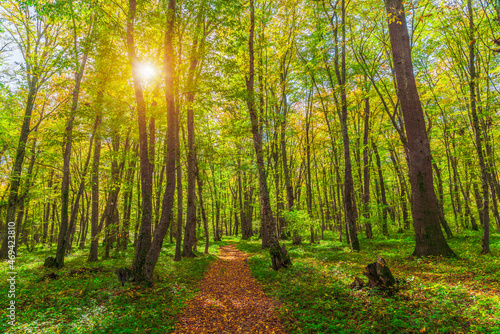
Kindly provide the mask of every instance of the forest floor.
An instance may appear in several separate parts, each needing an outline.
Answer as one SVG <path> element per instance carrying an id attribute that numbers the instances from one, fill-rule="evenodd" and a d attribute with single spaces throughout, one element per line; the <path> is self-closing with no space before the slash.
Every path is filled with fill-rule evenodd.
<path id="1" fill-rule="evenodd" d="M 492 254 L 480 255 L 481 245 L 481 232 L 464 231 L 447 242 L 459 257 L 455 258 L 430 257 L 419 259 L 411 256 L 414 246 L 414 237 L 410 234 L 392 234 L 390 238 L 380 236 L 369 241 L 361 236 L 361 251 L 353 253 L 345 243 L 340 243 L 332 232 L 325 232 L 325 239 L 313 244 L 292 245 L 289 241 L 285 241 L 288 252 L 293 262 L 293 266 L 277 272 L 271 269 L 268 250 L 262 250 L 260 240 L 239 241 L 238 248 L 252 255 L 249 262 L 252 273 L 263 285 L 264 291 L 281 301 L 280 316 L 289 333 L 442 333 L 477 333 L 500 334 L 500 236 L 495 232 L 490 239 Z M 376 261 L 379 254 L 385 259 L 395 278 L 400 280 L 399 289 L 393 294 L 389 295 L 369 289 L 351 290 L 349 286 L 357 276 L 368 282 L 362 273 L 366 265 Z"/>
<path id="2" fill-rule="evenodd" d="M 211 264 L 216 261 L 219 247 L 229 243 L 225 241 L 210 244 L 209 255 L 197 252 L 197 257 L 174 263 L 175 243 L 169 243 L 165 240 L 155 272 L 155 283 L 153 288 L 144 288 L 127 282 L 124 287 L 117 279 L 115 269 L 121 267 L 130 267 L 134 256 L 134 249 L 132 245 L 118 252 L 112 249 L 110 258 L 102 259 L 105 247 L 99 246 L 99 262 L 87 262 L 89 249 L 75 250 L 73 254 L 65 258 L 65 267 L 58 270 L 43 267 L 44 258 L 55 255 L 55 247 L 39 247 L 30 253 L 21 245 L 20 253 L 16 259 L 16 326 L 11 326 L 7 323 L 9 319 L 5 316 L 8 286 L 6 281 L 8 266 L 6 262 L 0 263 L 0 333 L 48 333 L 75 334 L 150 333 L 165 334 L 174 330 L 178 315 L 184 310 L 187 301 L 195 296 L 199 288 L 198 284 Z M 52 279 L 46 276 L 54 272 L 58 278 Z M 88 270 L 93 268 L 101 269 L 93 273 Z"/>
<path id="3" fill-rule="evenodd" d="M 236 249 L 235 245 L 228 245 L 220 248 L 218 260 L 211 265 L 200 284 L 200 291 L 189 303 L 184 313 L 180 318 L 176 328 L 176 333 L 267 333 L 286 333 L 276 313 L 277 303 L 263 292 L 262 288 L 251 274 L 247 261 L 248 255 Z"/>
<path id="4" fill-rule="evenodd" d="M 16 260 L 16 326 L 9 326 L 6 314 L 8 283 L 5 279 L 0 280 L 0 333 L 169 333 L 176 330 L 180 333 L 242 333 L 246 332 L 277 333 L 493 333 L 500 334 L 500 236 L 495 232 L 491 237 L 492 254 L 480 255 L 481 233 L 466 231 L 448 241 L 458 258 L 412 258 L 414 239 L 410 233 L 399 234 L 368 240 L 360 236 L 361 252 L 352 253 L 346 243 L 337 242 L 337 235 L 327 231 L 320 243 L 296 245 L 284 240 L 294 265 L 276 272 L 272 270 L 268 249 L 262 249 L 260 241 L 255 238 L 245 241 L 235 237 L 224 237 L 224 241 L 210 244 L 209 256 L 199 252 L 196 258 L 173 262 L 175 244 L 165 242 L 155 272 L 155 287 L 146 288 L 127 283 L 123 287 L 114 273 L 116 268 L 130 266 L 135 251 L 131 245 L 124 251 L 113 251 L 110 258 L 88 263 L 88 249 L 76 251 L 65 260 L 65 267 L 59 270 L 43 268 L 44 258 L 54 255 L 55 247 L 39 247 L 29 253 L 23 245 Z M 402 280 L 398 291 L 391 296 L 365 289 L 352 291 L 349 287 L 355 276 L 362 277 L 363 267 L 377 259 L 378 254 L 383 256 L 395 277 Z M 8 265 L 3 261 L 0 266 L 0 277 L 7 277 Z M 208 323 L 206 329 L 196 327 L 195 317 Z M 56 279 L 47 276 L 56 273 Z"/>

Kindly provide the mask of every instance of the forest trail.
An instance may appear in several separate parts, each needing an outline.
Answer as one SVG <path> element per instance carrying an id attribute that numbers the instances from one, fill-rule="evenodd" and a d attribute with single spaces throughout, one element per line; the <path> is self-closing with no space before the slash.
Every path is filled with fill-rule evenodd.
<path id="1" fill-rule="evenodd" d="M 200 284 L 200 290 L 196 297 L 189 301 L 186 309 L 178 321 L 175 333 L 286 333 L 284 326 L 279 320 L 276 313 L 277 303 L 267 296 L 251 274 L 249 267 L 246 261 L 249 255 L 236 249 L 235 245 L 228 245 L 220 248 L 219 259 L 211 266 Z"/>

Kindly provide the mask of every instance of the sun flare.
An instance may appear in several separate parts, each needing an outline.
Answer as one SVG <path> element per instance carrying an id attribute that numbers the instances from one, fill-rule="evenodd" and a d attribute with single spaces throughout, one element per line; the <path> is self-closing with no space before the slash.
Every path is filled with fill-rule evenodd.
<path id="1" fill-rule="evenodd" d="M 141 64 L 140 64 L 138 69 L 139 75 L 142 80 L 148 80 L 152 79 L 156 76 L 157 72 L 155 67 L 153 65 L 145 63 Z"/>

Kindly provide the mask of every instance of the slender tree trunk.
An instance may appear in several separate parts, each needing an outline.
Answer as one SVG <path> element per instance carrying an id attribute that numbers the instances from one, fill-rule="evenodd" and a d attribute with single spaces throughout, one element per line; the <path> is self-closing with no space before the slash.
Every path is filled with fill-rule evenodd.
<path id="1" fill-rule="evenodd" d="M 468 10 L 470 35 L 469 48 L 469 69 L 470 79 L 469 83 L 470 95 L 470 110 L 472 117 L 475 140 L 475 144 L 481 171 L 482 199 L 482 217 L 483 233 L 481 254 L 485 254 L 490 253 L 489 236 L 489 199 L 488 172 L 484 158 L 483 149 L 479 119 L 477 112 L 476 81 L 477 79 L 475 59 L 475 41 L 474 30 L 475 30 L 473 18 L 472 0 L 467 0 L 467 6 Z"/>
<path id="2" fill-rule="evenodd" d="M 85 186 L 85 180 L 87 172 L 91 157 L 93 143 L 96 131 L 99 125 L 100 121 L 100 116 L 97 116 L 94 125 L 91 137 L 90 142 L 89 148 L 85 164 L 84 165 L 83 171 L 81 175 L 81 179 L 76 197 L 72 208 L 69 222 L 69 226 L 66 237 L 67 243 L 65 252 L 71 253 L 71 247 L 72 233 L 76 226 L 76 221 L 79 205 L 80 199 L 83 195 Z"/>
<path id="3" fill-rule="evenodd" d="M 162 205 L 162 212 L 159 225 L 155 232 L 151 247 L 148 253 L 145 268 L 145 277 L 151 284 L 154 269 L 159 257 L 163 240 L 168 230 L 171 223 L 171 217 L 175 193 L 176 171 L 175 164 L 177 159 L 180 164 L 179 120 L 179 107 L 175 105 L 174 70 L 174 62 L 173 39 L 176 10 L 176 0 L 169 0 L 168 4 L 167 19 L 167 26 L 165 34 L 165 54 L 164 58 L 165 78 L 166 89 L 165 93 L 167 104 L 167 118 L 168 124 L 166 178 L 166 187 Z M 182 182 L 179 165 L 178 176 L 178 189 L 179 202 L 181 206 L 178 210 L 182 210 Z M 180 247 L 181 233 L 178 226 L 175 260 L 180 260 Z M 178 217 L 182 229 L 182 211 Z"/>
<path id="4" fill-rule="evenodd" d="M 180 261 L 182 253 L 182 231 L 183 205 L 183 198 L 182 177 L 182 173 L 180 159 L 180 146 L 179 137 L 177 131 L 176 142 L 176 150 L 175 155 L 176 155 L 177 191 L 177 207 L 178 211 L 177 216 L 176 242 L 174 261 Z M 178 119 L 176 119 L 177 123 L 178 125 Z"/>
<path id="5" fill-rule="evenodd" d="M 371 224 L 370 219 L 370 208 L 369 204 L 370 198 L 370 181 L 369 146 L 368 140 L 369 136 L 369 130 L 370 108 L 369 98 L 367 96 L 365 99 L 364 125 L 363 148 L 363 180 L 364 184 L 363 189 L 363 214 L 365 222 L 365 235 L 367 239 L 373 239 L 373 233 Z"/>
<path id="6" fill-rule="evenodd" d="M 254 93 L 254 29 L 255 25 L 254 8 L 254 1 L 250 0 L 250 18 L 251 24 L 249 38 L 249 56 L 250 60 L 248 77 L 246 78 L 247 96 L 247 104 L 250 116 L 252 127 L 252 134 L 257 163 L 257 167 L 259 176 L 259 187 L 261 207 L 261 220 L 268 230 L 269 236 L 270 253 L 272 261 L 273 270 L 278 270 L 282 267 L 286 267 L 291 264 L 285 250 L 280 247 L 276 232 L 275 220 L 273 218 L 266 177 L 262 145 L 262 136 L 259 130 L 259 119 L 255 108 Z"/>
<path id="7" fill-rule="evenodd" d="M 188 72 L 187 85 L 188 89 L 187 96 L 187 130 L 188 134 L 187 177 L 188 181 L 187 204 L 187 209 L 186 224 L 183 248 L 183 256 L 188 257 L 194 257 L 193 247 L 196 242 L 196 172 L 195 149 L 195 138 L 194 115 L 193 104 L 195 96 L 195 73 L 199 58 L 198 42 L 201 25 L 203 21 L 202 17 L 204 10 L 200 7 L 197 18 L 197 22 L 194 40 L 192 45 L 190 66 Z M 203 2 L 200 6 L 204 6 Z"/>
<path id="8" fill-rule="evenodd" d="M 407 187 L 402 169 L 398 159 L 395 151 L 392 148 L 390 151 L 390 156 L 397 174 L 400 186 L 400 195 L 401 207 L 403 218 L 403 226 L 406 231 L 410 228 L 410 222 L 407 203 Z"/>
<path id="9" fill-rule="evenodd" d="M 43 233 L 42 240 L 44 244 L 47 242 L 48 236 L 49 221 L 50 215 L 50 209 L 52 204 L 49 202 L 45 204 L 44 222 L 43 225 Z M 53 190 L 52 188 L 53 184 L 53 177 L 54 173 L 52 168 L 50 171 L 48 186 L 48 189 Z"/>
<path id="10" fill-rule="evenodd" d="M 70 116 L 66 125 L 65 136 L 63 146 L 64 146 L 63 159 L 63 174 L 61 188 L 61 222 L 56 253 L 56 267 L 61 268 L 64 266 L 64 256 L 67 248 L 68 238 L 68 231 L 71 231 L 72 226 L 69 226 L 69 217 L 68 213 L 69 201 L 70 171 L 70 164 L 73 136 L 73 124 L 78 106 L 80 87 L 84 72 L 89 52 L 88 47 L 84 54 L 83 60 L 75 74 L 75 85 L 72 96 L 72 103 Z"/>
<path id="11" fill-rule="evenodd" d="M 196 176 L 198 187 L 198 197 L 204 226 L 205 238 L 205 248 L 204 253 L 208 255 L 209 249 L 209 240 L 208 221 L 204 207 L 203 196 L 203 188 L 202 190 L 203 185 L 203 181 L 200 176 L 199 173 L 198 164 L 199 166 L 197 159 L 196 160 Z"/>
<path id="12" fill-rule="evenodd" d="M 146 280 L 144 267 L 146 262 L 146 257 L 151 244 L 152 197 L 152 180 L 153 166 L 149 158 L 149 151 L 148 134 L 146 114 L 146 105 L 144 100 L 143 89 L 140 79 L 139 66 L 140 64 L 135 51 L 134 32 L 134 24 L 136 12 L 136 0 L 129 0 L 129 8 L 127 22 L 127 48 L 129 60 L 132 70 L 133 82 L 137 107 L 139 135 L 140 159 L 140 163 L 142 202 L 141 210 L 142 214 L 139 233 L 135 245 L 135 252 L 132 267 L 132 271 L 136 281 L 142 281 Z"/>
<path id="13" fill-rule="evenodd" d="M 452 232 L 445 218 L 444 213 L 444 208 L 443 204 L 444 200 L 443 187 L 443 183 L 441 177 L 441 173 L 436 163 L 434 163 L 433 166 L 435 173 L 436 171 L 436 176 L 438 180 L 438 191 L 439 197 L 438 204 L 440 212 L 440 218 L 441 224 L 446 233 L 447 237 L 448 238 L 452 238 L 453 236 Z"/>
<path id="14" fill-rule="evenodd" d="M 9 250 L 8 246 L 9 242 L 9 238 L 8 227 L 10 222 L 14 222 L 16 211 L 16 207 L 18 203 L 18 190 L 19 192 L 21 173 L 26 151 L 26 146 L 30 130 L 31 118 L 38 89 L 38 83 L 35 75 L 34 78 L 29 84 L 28 94 L 24 117 L 15 157 L 14 163 L 9 180 L 9 188 L 10 188 L 6 212 L 6 222 L 2 246 L 0 250 L 0 258 L 5 259 L 9 258 Z M 17 254 L 17 248 L 14 246 L 12 255 Z M 19 225 L 15 228 L 18 229 Z"/>
<path id="15" fill-rule="evenodd" d="M 79 249 L 83 250 L 85 248 L 85 244 L 88 232 L 89 224 L 89 214 L 90 202 L 88 198 L 88 194 L 89 193 L 85 192 L 85 199 L 86 203 L 85 208 L 86 208 L 85 213 L 85 217 L 82 229 L 79 246 Z"/>
<path id="16" fill-rule="evenodd" d="M 341 104 L 341 124 L 344 152 L 344 204 L 347 222 L 346 225 L 348 232 L 351 249 L 353 251 L 359 251 L 360 247 L 356 231 L 357 213 L 354 196 L 354 186 L 353 181 L 351 159 L 349 143 L 349 138 L 347 122 L 348 115 L 346 86 L 346 32 L 345 21 L 346 9 L 345 0 L 341 0 L 342 32 L 342 37 L 341 68 L 338 67 L 338 58 L 335 63 L 337 78 L 340 86 Z"/>
<path id="17" fill-rule="evenodd" d="M 372 145 L 376 159 L 378 176 L 379 176 L 380 191 L 381 197 L 382 212 L 383 220 L 382 231 L 384 236 L 389 236 L 387 219 L 388 217 L 388 205 L 386 196 L 385 185 L 383 177 L 383 171 L 382 173 L 380 154 L 379 156 L 378 150 L 374 142 L 373 145 Z"/>
<path id="18" fill-rule="evenodd" d="M 91 225 L 91 235 L 90 252 L 89 256 L 88 261 L 98 261 L 98 240 L 99 202 L 99 167 L 100 163 L 101 141 L 101 134 L 97 131 L 95 139 L 94 147 L 95 145 L 94 153 L 92 169 L 92 175 L 91 179 L 92 187 L 92 191 L 91 198 L 92 202 Z"/>

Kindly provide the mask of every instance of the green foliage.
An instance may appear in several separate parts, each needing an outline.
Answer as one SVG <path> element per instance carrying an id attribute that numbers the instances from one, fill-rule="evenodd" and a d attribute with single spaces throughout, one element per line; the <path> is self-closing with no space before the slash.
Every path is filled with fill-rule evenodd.
<path id="1" fill-rule="evenodd" d="M 320 224 L 320 220 L 311 218 L 306 210 L 294 210 L 290 211 L 286 211 L 282 212 L 282 216 L 286 223 L 289 231 L 296 231 L 300 234 L 301 232 L 306 233 L 312 227 L 318 227 Z"/>

